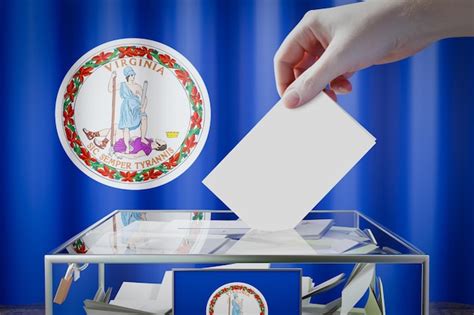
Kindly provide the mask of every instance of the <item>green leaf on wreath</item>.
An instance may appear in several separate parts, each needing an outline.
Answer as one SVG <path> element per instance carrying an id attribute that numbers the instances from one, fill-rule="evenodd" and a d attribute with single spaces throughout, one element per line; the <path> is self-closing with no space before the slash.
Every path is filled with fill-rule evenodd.
<path id="1" fill-rule="evenodd" d="M 191 92 L 194 86 L 195 85 L 190 82 L 188 82 L 186 86 L 186 90 L 187 90 L 190 95 L 191 93 Z M 191 102 L 193 102 L 191 98 L 190 97 Z"/>
<path id="2" fill-rule="evenodd" d="M 73 81 L 76 88 L 77 88 L 81 85 L 81 81 L 76 77 L 72 79 L 74 80 Z"/>
<path id="3" fill-rule="evenodd" d="M 203 108 L 201 104 L 197 104 L 199 105 L 193 105 L 192 107 L 193 111 L 198 113 L 198 114 L 202 119 L 202 112 Z"/>
<path id="4" fill-rule="evenodd" d="M 168 171 L 168 169 L 162 164 L 158 166 L 157 165 L 156 169 L 164 173 L 167 173 Z"/>
<path id="5" fill-rule="evenodd" d="M 142 178 L 141 174 L 137 174 L 134 178 L 134 181 L 139 182 L 143 181 L 143 176 Z"/>
<path id="6" fill-rule="evenodd" d="M 178 160 L 178 164 L 180 164 L 182 160 L 186 158 L 187 157 L 187 153 L 183 152 L 182 151 Z"/>
<path id="7" fill-rule="evenodd" d="M 188 131 L 187 137 L 191 137 L 193 135 L 198 135 L 200 133 L 200 129 L 198 128 L 194 128 L 190 130 L 189 129 L 189 133 Z"/>
<path id="8" fill-rule="evenodd" d="M 158 61 L 159 61 L 158 53 L 155 49 L 154 51 L 150 52 L 150 55 Z"/>
<path id="9" fill-rule="evenodd" d="M 74 146 L 74 149 L 73 149 L 76 154 L 79 155 L 83 152 L 81 150 L 80 148 L 76 143 Z"/>
<path id="10" fill-rule="evenodd" d="M 90 60 L 89 61 L 85 63 L 83 67 L 86 68 L 91 67 L 95 67 L 96 65 L 94 61 Z"/>

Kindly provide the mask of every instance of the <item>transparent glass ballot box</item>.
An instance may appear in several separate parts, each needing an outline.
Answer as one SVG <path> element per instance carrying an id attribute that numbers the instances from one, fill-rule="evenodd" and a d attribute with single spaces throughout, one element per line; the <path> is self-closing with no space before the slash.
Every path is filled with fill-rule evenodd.
<path id="1" fill-rule="evenodd" d="M 203 267 L 226 264 L 243 263 L 270 263 L 272 267 L 301 267 L 304 275 L 311 276 L 317 285 L 337 273 L 344 272 L 348 276 L 356 263 L 375 263 L 377 275 L 383 282 L 385 302 L 388 310 L 394 310 L 399 314 L 428 314 L 429 302 L 429 256 L 378 223 L 355 210 L 312 210 L 295 229 L 271 232 L 252 230 L 233 213 L 227 210 L 116 210 L 45 255 L 45 314 L 71 314 L 71 304 L 76 304 L 78 314 L 83 314 L 82 301 L 94 296 L 78 296 L 77 292 L 94 292 L 99 288 L 106 288 L 113 284 L 115 292 L 120 285 L 117 278 L 126 275 L 123 281 L 133 279 L 134 270 L 142 270 L 136 278 L 146 282 L 159 281 L 159 271 L 175 268 Z M 72 283 L 67 303 L 60 305 L 52 303 L 55 293 L 66 268 L 71 264 L 81 271 L 79 279 Z M 83 287 L 92 283 L 94 287 L 82 291 L 74 287 Z M 150 275 L 149 279 L 143 276 L 143 270 Z M 327 293 L 329 299 L 336 293 Z M 325 301 L 316 299 L 319 304 Z"/>

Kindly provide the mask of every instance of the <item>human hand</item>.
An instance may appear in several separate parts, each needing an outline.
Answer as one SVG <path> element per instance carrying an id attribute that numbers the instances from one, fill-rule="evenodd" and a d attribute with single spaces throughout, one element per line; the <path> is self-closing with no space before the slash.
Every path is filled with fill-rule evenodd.
<path id="1" fill-rule="evenodd" d="M 292 108 L 303 105 L 314 97 L 330 83 L 329 87 L 325 90 L 334 100 L 337 93 L 349 93 L 352 89 L 349 78 L 354 72 L 372 65 L 398 61 L 414 54 L 434 41 L 445 37 L 474 35 L 474 24 L 471 14 L 474 8 L 474 0 L 458 0 L 448 5 L 442 0 L 377 0 L 320 10 L 309 11 L 283 42 L 275 56 L 274 61 L 277 89 L 286 106 Z"/>

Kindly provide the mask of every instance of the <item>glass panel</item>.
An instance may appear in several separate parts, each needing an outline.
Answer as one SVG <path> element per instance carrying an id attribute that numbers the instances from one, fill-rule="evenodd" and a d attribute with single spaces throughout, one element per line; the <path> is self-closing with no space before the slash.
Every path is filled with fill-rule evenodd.
<path id="1" fill-rule="evenodd" d="M 293 230 L 270 232 L 251 230 L 231 211 L 189 211 L 173 210 L 127 211 L 123 210 L 118 212 L 100 224 L 87 230 L 78 237 L 61 248 L 56 253 L 108 255 L 134 254 L 175 255 L 224 255 L 228 256 L 251 255 L 307 255 L 311 256 L 324 255 L 388 255 L 423 254 L 415 248 L 378 224 L 362 216 L 356 211 L 313 211 Z"/>

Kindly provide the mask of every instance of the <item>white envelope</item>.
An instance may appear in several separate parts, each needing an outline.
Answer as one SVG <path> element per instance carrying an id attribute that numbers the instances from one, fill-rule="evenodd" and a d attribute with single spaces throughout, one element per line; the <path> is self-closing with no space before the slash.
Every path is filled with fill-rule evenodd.
<path id="1" fill-rule="evenodd" d="M 342 292 L 342 303 L 340 311 L 340 315 L 347 315 L 362 297 L 370 286 L 370 285 L 375 273 L 375 264 L 358 264 L 354 269 L 347 282 Z"/>
<path id="2" fill-rule="evenodd" d="M 294 109 L 288 109 L 279 101 L 266 115 L 215 168 L 202 182 L 247 224 L 254 229 L 274 231 L 294 228 L 304 217 L 344 176 L 366 153 L 375 143 L 375 138 L 337 104 L 324 93 L 320 94 L 304 106 Z"/>

